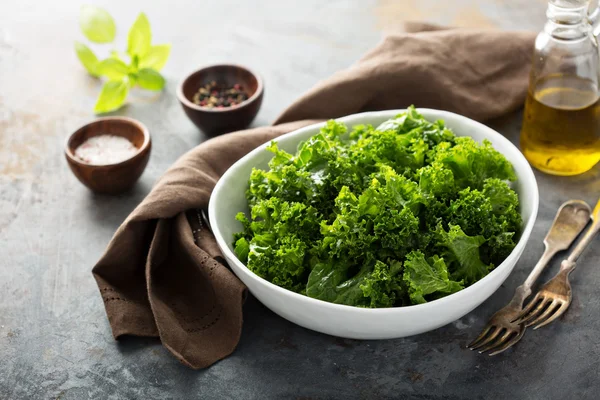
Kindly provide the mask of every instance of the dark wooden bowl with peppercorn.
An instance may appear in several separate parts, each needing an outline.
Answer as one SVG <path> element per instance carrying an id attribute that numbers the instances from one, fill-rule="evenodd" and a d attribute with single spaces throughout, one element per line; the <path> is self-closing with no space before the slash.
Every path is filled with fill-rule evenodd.
<path id="1" fill-rule="evenodd" d="M 183 80 L 178 89 L 178 98 L 186 114 L 195 125 L 209 136 L 213 136 L 245 128 L 254 120 L 262 103 L 264 88 L 262 78 L 248 69 L 237 65 L 214 65 L 195 71 Z"/>

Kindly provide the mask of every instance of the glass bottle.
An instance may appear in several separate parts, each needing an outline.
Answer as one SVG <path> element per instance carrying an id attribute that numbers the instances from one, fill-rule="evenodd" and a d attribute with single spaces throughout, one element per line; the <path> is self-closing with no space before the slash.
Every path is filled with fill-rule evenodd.
<path id="1" fill-rule="evenodd" d="M 598 9 L 598 0 L 593 1 L 594 10 L 588 14 L 588 8 L 592 8 L 587 0 L 550 0 L 547 9 L 547 22 L 543 30 L 536 39 L 520 141 L 523 154 L 536 169 L 555 175 L 576 175 L 590 170 L 600 159 L 600 143 L 599 58 L 598 45 L 594 32 L 600 13 Z"/>

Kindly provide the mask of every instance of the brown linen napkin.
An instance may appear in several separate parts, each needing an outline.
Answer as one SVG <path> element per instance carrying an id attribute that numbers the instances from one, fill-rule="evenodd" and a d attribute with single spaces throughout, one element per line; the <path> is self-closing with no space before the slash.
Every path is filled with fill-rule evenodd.
<path id="1" fill-rule="evenodd" d="M 246 288 L 226 266 L 212 234 L 204 228 L 197 210 L 207 208 L 211 192 L 217 180 L 232 164 L 255 147 L 283 134 L 319 121 L 364 111 L 403 108 L 411 105 L 449 110 L 479 120 L 497 117 L 520 107 L 525 99 L 529 66 L 534 37 L 532 33 L 452 29 L 441 31 L 438 27 L 412 24 L 408 30 L 421 32 L 390 36 L 353 66 L 319 83 L 282 113 L 273 126 L 240 131 L 209 140 L 182 156 L 158 182 L 151 192 L 118 229 L 93 271 L 105 304 L 107 315 L 115 338 L 125 335 L 158 336 L 166 347 L 183 363 L 193 368 L 206 367 L 230 354 L 238 343 L 242 326 L 242 307 Z"/>

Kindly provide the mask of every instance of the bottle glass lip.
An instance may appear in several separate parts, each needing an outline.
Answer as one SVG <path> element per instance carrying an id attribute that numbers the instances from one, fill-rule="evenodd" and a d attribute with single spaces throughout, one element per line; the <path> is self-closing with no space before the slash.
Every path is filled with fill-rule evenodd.
<path id="1" fill-rule="evenodd" d="M 587 9 L 589 1 L 590 0 L 549 0 L 548 4 L 551 5 L 565 9 L 583 8 Z"/>
<path id="2" fill-rule="evenodd" d="M 566 8 L 557 6 L 549 2 L 546 14 L 547 18 L 551 21 L 558 24 L 565 25 L 575 25 L 587 22 L 587 15 L 588 17 L 587 7 L 585 6 L 574 8 Z"/>

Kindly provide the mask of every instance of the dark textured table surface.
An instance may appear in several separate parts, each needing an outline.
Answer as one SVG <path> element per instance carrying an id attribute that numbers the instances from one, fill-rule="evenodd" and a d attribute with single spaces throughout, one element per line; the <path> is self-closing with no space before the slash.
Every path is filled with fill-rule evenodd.
<path id="1" fill-rule="evenodd" d="M 572 197 L 594 203 L 600 193 L 600 167 L 577 178 L 553 178 L 536 172 L 541 196 L 538 220 L 525 252 L 509 279 L 489 300 L 460 320 L 432 332 L 403 339 L 380 341 L 343 340 L 303 329 L 277 316 L 250 297 L 244 309 L 245 323 L 240 344 L 231 356 L 206 370 L 193 371 L 180 364 L 157 340 L 133 338 L 114 342 L 90 270 L 119 224 L 149 191 L 154 181 L 182 154 L 206 138 L 185 117 L 173 93 L 180 78 L 200 65 L 223 61 L 235 61 L 258 70 L 266 80 L 266 100 L 254 125 L 268 124 L 291 101 L 314 83 L 351 64 L 379 41 L 383 33 L 399 29 L 403 20 L 415 19 L 459 26 L 475 26 L 539 30 L 544 20 L 544 0 L 369 1 L 313 0 L 300 1 L 105 1 L 101 3 L 117 18 L 120 48 L 124 46 L 124 34 L 139 11 L 144 10 L 150 18 L 156 42 L 172 42 L 172 56 L 164 71 L 169 85 L 160 97 L 135 92 L 130 105 L 117 113 L 142 120 L 150 129 L 155 144 L 149 166 L 133 192 L 116 197 L 94 196 L 73 178 L 61 154 L 66 134 L 93 118 L 91 111 L 100 83 L 87 77 L 74 55 L 72 41 L 81 38 L 77 21 L 80 2 L 24 1 L 0 3 L 0 296 L 0 399 L 92 399 L 385 398 L 449 399 L 477 398 L 584 399 L 598 398 L 600 363 L 600 297 L 600 241 L 585 252 L 573 277 L 574 301 L 568 313 L 558 322 L 535 332 L 530 331 L 516 348 L 492 359 L 463 349 L 466 343 L 479 331 L 492 312 L 507 302 L 543 250 L 541 241 L 559 204 Z M 521 116 L 516 114 L 490 124 L 516 143 Z M 557 270 L 557 259 L 543 279 Z"/>

